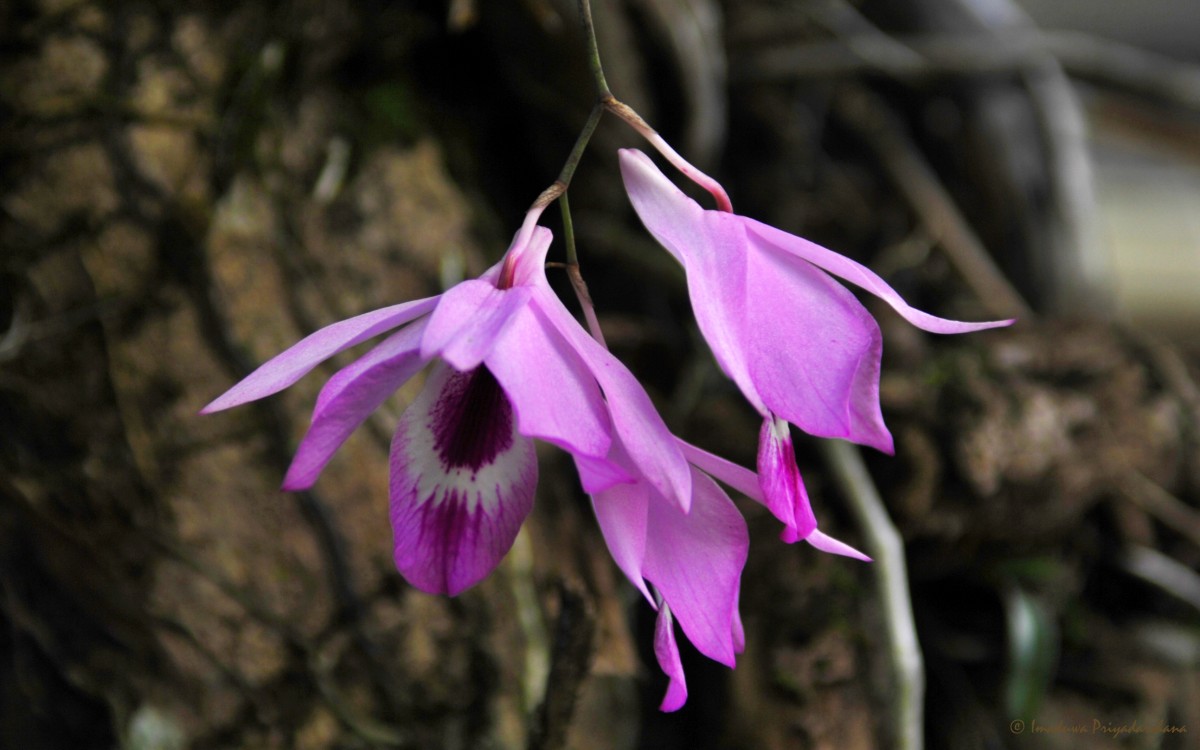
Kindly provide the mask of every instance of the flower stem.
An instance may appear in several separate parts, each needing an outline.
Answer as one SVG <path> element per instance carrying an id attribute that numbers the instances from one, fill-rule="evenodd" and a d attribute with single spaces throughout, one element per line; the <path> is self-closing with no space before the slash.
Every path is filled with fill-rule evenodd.
<path id="1" fill-rule="evenodd" d="M 610 95 L 603 103 L 608 110 L 628 124 L 640 134 L 674 166 L 682 173 L 713 196 L 720 211 L 732 213 L 731 201 L 724 189 L 717 181 L 700 170 L 686 160 L 673 148 L 633 109 Z"/>
<path id="2" fill-rule="evenodd" d="M 562 214 L 567 261 L 566 270 L 574 291 L 581 305 L 589 329 L 593 337 L 603 345 L 604 340 L 590 296 L 580 270 L 567 191 L 576 169 L 594 131 L 605 111 L 603 103 L 599 101 L 593 108 L 578 137 L 557 179 L 539 195 L 527 213 L 521 233 L 530 234 L 545 208 L 555 200 L 559 201 Z M 523 246 L 524 242 L 515 242 L 514 245 Z M 581 6 L 586 6 L 586 0 L 581 0 Z M 603 82 L 602 72 L 598 81 Z M 590 9 L 588 19 L 585 23 L 590 23 Z"/>
<path id="3" fill-rule="evenodd" d="M 578 266 L 578 261 L 573 223 L 570 209 L 568 195 L 564 193 L 559 200 L 563 225 L 564 237 L 566 252 L 567 264 Z"/>
<path id="4" fill-rule="evenodd" d="M 604 75 L 589 0 L 578 0 L 579 11 L 588 48 L 589 65 L 596 90 L 597 99 L 557 179 L 539 195 L 532 205 L 529 212 L 534 221 L 549 204 L 563 196 L 568 189 L 576 169 L 603 114 L 607 111 L 622 119 L 644 137 L 676 168 L 714 196 L 719 210 L 732 212 L 731 203 L 723 188 L 713 179 L 689 163 L 677 152 L 633 109 L 613 96 Z M 577 265 L 572 255 L 568 262 Z"/>
<path id="5" fill-rule="evenodd" d="M 588 60 L 596 92 L 596 101 L 576 140 L 556 180 L 539 195 L 529 209 L 514 246 L 523 247 L 545 208 L 555 201 L 560 201 L 563 218 L 567 258 L 566 267 L 569 279 L 582 307 L 590 332 L 599 342 L 604 343 L 595 310 L 580 270 L 569 206 L 566 194 L 574 174 L 596 128 L 605 112 L 611 112 L 639 132 L 679 170 L 714 196 L 719 210 L 732 212 L 731 203 L 723 188 L 714 180 L 685 160 L 635 111 L 612 95 L 604 74 L 589 0 L 578 0 L 579 12 L 588 49 Z M 510 276 L 502 273 L 502 281 Z"/>
<path id="6" fill-rule="evenodd" d="M 602 69 L 589 0 L 579 0 L 579 10 L 588 47 L 589 64 L 597 92 L 597 100 L 582 128 L 570 153 L 556 180 L 540 194 L 531 207 L 530 212 L 536 211 L 537 215 L 553 201 L 565 195 L 584 152 L 606 108 L 606 100 L 614 100 L 606 82 Z M 573 243 L 568 247 L 573 262 Z"/>
<path id="7" fill-rule="evenodd" d="M 528 213 L 539 216 L 545 208 L 565 194 L 569 186 L 579 162 L 604 111 L 603 105 L 598 103 L 592 110 L 556 180 L 541 193 L 531 206 Z"/>
<path id="8" fill-rule="evenodd" d="M 587 42 L 589 63 L 597 94 L 597 100 L 580 132 L 572 149 L 557 178 L 535 201 L 528 212 L 523 230 L 532 231 L 532 227 L 542 212 L 552 201 L 559 200 L 562 215 L 567 260 L 566 267 L 568 277 L 581 306 L 590 332 L 597 341 L 604 345 L 604 339 L 593 304 L 580 270 L 567 191 L 584 152 L 600 120 L 607 109 L 606 102 L 615 101 L 609 89 L 603 72 L 589 0 L 579 0 L 579 11 Z"/>
<path id="9" fill-rule="evenodd" d="M 563 221 L 567 260 L 565 267 L 574 292 L 580 304 L 591 335 L 601 344 L 606 346 L 604 337 L 597 318 L 591 297 L 581 273 L 576 250 L 573 223 L 570 211 L 568 196 L 564 193 L 559 200 Z"/>
<path id="10" fill-rule="evenodd" d="M 589 65 L 595 85 L 598 100 L 603 100 L 612 96 L 605 78 L 600 58 L 598 44 L 589 0 L 579 0 L 578 4 L 580 16 L 588 46 L 588 53 Z"/>
<path id="11" fill-rule="evenodd" d="M 588 47 L 589 64 L 596 90 L 598 104 L 624 121 L 640 134 L 674 166 L 687 177 L 711 194 L 716 201 L 718 210 L 732 213 L 732 206 L 727 194 L 718 182 L 688 162 L 676 151 L 633 109 L 613 96 L 604 75 L 589 0 L 579 0 L 579 10 Z"/>

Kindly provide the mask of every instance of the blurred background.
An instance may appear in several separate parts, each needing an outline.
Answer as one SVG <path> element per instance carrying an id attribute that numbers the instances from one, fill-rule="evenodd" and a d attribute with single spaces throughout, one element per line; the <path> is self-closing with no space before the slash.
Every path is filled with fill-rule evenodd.
<path id="1" fill-rule="evenodd" d="M 266 359 L 314 329 L 357 313 L 435 292 L 494 263 L 537 194 L 555 178 L 594 99 L 573 0 L 107 0 L 9 0 L 0 4 L 0 747 L 27 750 L 279 748 L 892 748 L 901 737 L 876 570 L 777 541 L 777 522 L 740 497 L 753 539 L 741 595 L 748 645 L 734 672 L 686 652 L 690 701 L 677 715 L 656 711 L 665 685 L 650 651 L 654 615 L 612 565 L 568 460 L 544 445 L 536 510 L 506 561 L 488 580 L 453 600 L 412 591 L 391 566 L 386 450 L 395 419 L 420 384 L 410 384 L 343 447 L 312 492 L 280 493 L 279 484 L 323 378 L 315 374 L 268 402 L 205 418 L 197 410 Z M 927 687 L 921 736 L 927 748 L 1200 748 L 1200 337 L 1200 6 L 1192 0 L 729 0 L 609 0 L 593 7 L 609 84 L 687 157 L 723 182 L 739 212 L 806 236 L 873 267 L 919 308 L 960 320 L 1019 315 L 1014 328 L 964 337 L 931 338 L 864 297 L 885 331 L 883 403 L 897 455 L 865 455 L 870 473 L 903 537 Z M 692 321 L 682 273 L 640 228 L 622 193 L 614 149 L 642 144 L 610 117 L 598 130 L 570 189 L 580 260 L 611 347 L 640 377 L 676 433 L 747 466 L 753 465 L 758 419 L 716 368 Z M 858 545 L 864 538 L 815 442 L 797 434 L 798 459 L 824 528 Z M 1144 727 L 1117 739 L 1097 726 Z M 562 272 L 550 273 L 573 308 Z"/>

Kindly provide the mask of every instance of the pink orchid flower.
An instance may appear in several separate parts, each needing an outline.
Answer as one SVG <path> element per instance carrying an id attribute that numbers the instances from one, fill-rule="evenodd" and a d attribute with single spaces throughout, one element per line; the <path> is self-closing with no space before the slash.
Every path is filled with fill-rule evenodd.
<path id="1" fill-rule="evenodd" d="M 883 421 L 879 399 L 879 383 L 882 340 L 878 324 L 854 295 L 832 277 L 849 281 L 884 300 L 914 326 L 935 333 L 962 333 L 1009 325 L 1012 320 L 974 323 L 945 320 L 912 308 L 876 274 L 860 264 L 813 243 L 728 210 L 706 210 L 676 187 L 640 150 L 621 150 L 620 164 L 629 198 L 648 231 L 684 266 L 696 320 L 720 367 L 764 418 L 757 461 L 760 485 L 767 506 L 785 526 L 784 541 L 807 539 L 820 532 L 796 464 L 788 423 L 818 437 L 840 438 L 893 453 L 893 439 Z M 720 199 L 725 193 L 714 183 L 706 186 Z"/>
<path id="2" fill-rule="evenodd" d="M 741 574 L 747 557 L 749 538 L 745 520 L 715 479 L 765 505 L 759 481 L 753 472 L 675 438 L 690 466 L 693 493 L 686 512 L 683 503 L 663 496 L 634 465 L 620 441 L 615 440 L 608 461 L 629 474 L 633 481 L 615 484 L 591 493 L 595 514 L 609 550 L 620 569 L 658 611 L 654 648 L 657 660 L 670 681 L 660 710 L 675 711 L 687 701 L 687 687 L 674 631 L 675 620 L 693 645 L 705 656 L 732 668 L 737 654 L 744 650 L 745 636 L 738 609 Z M 823 551 L 866 560 L 870 559 L 848 545 L 814 530 L 806 540 Z M 577 460 L 580 476 L 589 484 L 590 462 Z"/>
<path id="3" fill-rule="evenodd" d="M 655 654 L 670 683 L 660 709 L 674 712 L 686 702 L 687 688 L 674 632 L 674 620 L 700 652 L 718 662 L 733 668 L 736 654 L 744 649 L 744 635 L 738 609 L 741 576 L 750 543 L 744 519 L 714 478 L 765 505 L 760 483 L 753 472 L 672 437 L 637 382 L 606 348 L 581 329 L 550 290 L 543 286 L 535 294 L 553 319 L 567 321 L 559 329 L 571 347 L 592 362 L 603 363 L 627 380 L 624 397 L 642 404 L 638 430 L 614 429 L 608 454 L 602 458 L 578 452 L 573 453 L 582 484 L 589 493 L 602 534 L 617 565 L 659 613 L 655 634 Z M 816 530 L 806 540 L 822 551 L 868 560 L 861 552 Z M 682 456 L 691 481 L 667 483 L 657 479 L 666 456 Z M 642 454 L 650 449 L 659 454 L 648 458 Z"/>
<path id="4" fill-rule="evenodd" d="M 744 649 L 744 635 L 738 609 L 741 575 L 749 548 L 749 534 L 743 517 L 723 490 L 707 475 L 691 465 L 692 493 L 686 512 L 677 500 L 664 497 L 635 466 L 618 439 L 608 460 L 630 474 L 634 479 L 591 493 L 594 512 L 609 550 L 620 569 L 658 612 L 655 634 L 655 655 L 670 684 L 660 710 L 675 711 L 686 702 L 687 688 L 673 628 L 676 618 L 689 640 L 704 655 L 727 666 L 735 667 L 735 655 Z M 587 462 L 576 461 L 581 476 L 586 483 L 592 468 Z"/>
<path id="5" fill-rule="evenodd" d="M 433 362 L 423 389 L 398 420 L 390 451 L 390 516 L 394 534 L 396 567 L 409 582 L 423 591 L 456 595 L 484 578 L 503 558 L 532 507 L 537 475 L 533 437 L 559 445 L 591 468 L 583 479 L 586 491 L 600 493 L 615 483 L 632 481 L 625 471 L 605 461 L 616 435 L 628 450 L 628 471 L 636 471 L 657 492 L 687 505 L 692 498 L 692 473 L 682 453 L 635 377 L 605 349 L 587 336 L 549 287 L 543 268 L 552 233 L 535 225 L 537 214 L 532 211 L 502 261 L 478 279 L 465 281 L 438 296 L 384 308 L 324 327 L 270 360 L 202 410 L 211 413 L 263 398 L 290 386 L 323 361 L 348 348 L 393 330 L 383 341 L 329 379 L 317 398 L 310 426 L 295 455 L 282 486 L 289 491 L 310 487 L 338 448 L 361 423 L 406 381 Z"/>

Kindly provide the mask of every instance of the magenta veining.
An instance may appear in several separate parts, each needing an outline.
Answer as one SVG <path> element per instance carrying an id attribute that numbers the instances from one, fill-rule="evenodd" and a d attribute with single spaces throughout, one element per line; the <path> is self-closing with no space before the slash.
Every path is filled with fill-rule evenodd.
<path id="1" fill-rule="evenodd" d="M 473 472 L 492 462 L 495 457 L 512 445 L 512 407 L 495 378 L 486 368 L 482 366 L 465 373 L 452 373 L 442 389 L 438 402 L 432 411 L 431 430 L 434 434 L 435 448 L 444 466 L 451 468 L 469 467 Z"/>

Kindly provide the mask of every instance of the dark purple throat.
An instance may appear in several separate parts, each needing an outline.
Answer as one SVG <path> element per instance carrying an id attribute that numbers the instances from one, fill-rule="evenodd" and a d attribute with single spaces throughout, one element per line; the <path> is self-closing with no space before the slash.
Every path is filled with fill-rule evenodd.
<path id="1" fill-rule="evenodd" d="M 430 427 L 434 437 L 435 448 L 444 466 L 450 469 L 468 467 L 474 472 L 492 462 L 496 456 L 512 446 L 512 407 L 493 375 L 485 367 L 481 366 L 466 373 L 453 372 L 443 386 L 436 405 L 432 410 Z"/>

